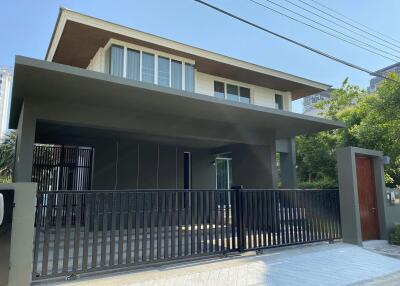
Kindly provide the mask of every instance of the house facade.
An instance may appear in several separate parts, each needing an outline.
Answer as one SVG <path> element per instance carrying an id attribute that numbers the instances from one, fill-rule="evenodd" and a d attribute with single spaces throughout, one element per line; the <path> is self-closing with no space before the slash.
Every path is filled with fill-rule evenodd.
<path id="1" fill-rule="evenodd" d="M 328 89 L 327 85 L 232 58 L 142 32 L 61 8 L 45 60 L 16 56 L 10 120 L 10 128 L 18 130 L 17 154 L 14 177 L 15 182 L 37 181 L 41 190 L 76 190 L 94 189 L 99 190 L 142 189 L 226 189 L 239 185 L 249 188 L 276 188 L 279 180 L 284 188 L 297 188 L 294 136 L 342 127 L 341 123 L 291 112 L 291 101 Z M 277 155 L 281 171 L 277 172 Z"/>

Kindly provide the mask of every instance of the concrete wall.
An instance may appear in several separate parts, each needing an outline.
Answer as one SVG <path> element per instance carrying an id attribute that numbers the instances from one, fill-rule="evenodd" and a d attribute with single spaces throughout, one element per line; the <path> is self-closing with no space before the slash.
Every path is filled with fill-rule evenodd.
<path id="1" fill-rule="evenodd" d="M 357 186 L 356 169 L 355 160 L 354 156 L 349 148 L 344 148 L 342 149 L 338 149 L 336 153 L 338 167 L 339 189 L 340 204 L 341 222 L 343 241 L 349 243 L 361 245 L 362 244 L 361 231 L 361 226 L 359 210 Z"/>
<path id="2" fill-rule="evenodd" d="M 400 205 L 393 205 L 387 200 L 385 200 L 386 218 L 385 216 L 387 232 L 389 233 L 389 236 L 393 231 L 395 226 L 400 224 Z"/>
<path id="3" fill-rule="evenodd" d="M 266 146 L 246 145 L 238 144 L 231 147 L 232 153 L 232 167 L 233 185 L 241 185 L 245 188 L 255 189 L 260 188 L 276 188 L 276 172 L 275 149 L 275 145 Z"/>
<path id="4" fill-rule="evenodd" d="M 10 268 L 8 282 L 8 286 L 27 286 L 31 285 L 33 266 L 33 253 L 34 231 L 34 223 L 36 204 L 36 194 L 37 186 L 33 183 L 17 183 L 13 184 L 0 184 L 0 189 L 10 190 L 9 189 L 14 190 L 14 202 L 15 206 L 13 213 L 11 236 L 10 259 Z"/>
<path id="5" fill-rule="evenodd" d="M 95 189 L 156 188 L 183 188 L 183 152 L 187 151 L 192 152 L 192 188 L 215 188 L 215 168 L 212 163 L 215 157 L 215 144 L 221 145 L 217 137 L 212 138 L 216 141 L 205 141 L 201 136 L 199 139 L 187 136 L 184 132 L 190 132 L 194 135 L 199 136 L 199 131 L 192 121 L 187 123 L 187 129 L 180 128 L 181 137 L 174 137 L 174 133 L 167 137 L 157 137 L 166 140 L 140 141 L 128 130 L 133 125 L 138 125 L 150 135 L 152 131 L 147 128 L 148 121 L 130 117 L 120 110 L 99 108 L 94 101 L 91 107 L 84 102 L 80 105 L 73 105 L 67 102 L 52 102 L 44 98 L 33 102 L 31 98 L 25 100 L 19 123 L 18 135 L 17 158 L 14 181 L 19 182 L 31 182 L 33 147 L 34 142 L 60 144 L 71 144 L 81 146 L 93 146 L 95 150 L 94 170 L 93 177 Z M 237 144 L 235 148 L 228 151 L 233 153 L 233 172 L 234 184 L 254 188 L 270 188 L 276 186 L 275 138 L 273 134 L 267 133 L 260 133 L 267 145 L 255 145 Z M 47 141 L 37 137 L 39 132 L 35 133 L 38 119 L 48 122 L 56 126 L 61 124 L 58 128 L 59 139 L 55 139 L 48 135 Z M 91 135 L 87 134 L 83 131 L 72 132 L 70 137 L 65 135 L 65 126 L 71 129 L 80 130 L 78 126 L 97 131 Z M 184 148 L 185 143 L 204 142 L 214 147 Z M 244 139 L 249 140 L 250 136 L 243 134 L 243 130 L 232 130 L 226 127 L 223 131 L 231 135 L 238 131 Z M 173 139 L 174 143 L 160 143 L 160 160 L 157 177 L 157 164 L 158 142 L 168 142 Z M 208 122 L 199 127 L 209 130 L 210 126 Z M 137 146 L 139 141 L 139 176 L 138 173 L 138 155 Z M 176 160 L 176 145 L 180 146 Z M 157 118 L 153 118 L 155 124 L 161 121 Z M 213 124 L 213 133 L 218 131 Z M 117 143 L 118 145 L 118 166 L 117 162 Z M 146 133 L 137 132 L 133 133 L 141 135 Z M 96 132 L 104 134 L 98 137 Z"/>
<path id="6" fill-rule="evenodd" d="M 118 137 L 114 132 L 103 137 L 99 136 L 94 137 L 85 135 L 84 131 L 78 136 L 73 138 L 63 137 L 58 138 L 50 137 L 38 139 L 38 143 L 69 144 L 81 146 L 94 147 L 93 189 L 105 189 L 160 188 L 183 188 L 183 152 L 191 152 L 192 174 L 192 189 L 216 189 L 216 172 L 213 162 L 218 153 L 232 153 L 233 185 L 242 185 L 246 188 L 276 188 L 276 176 L 275 145 L 262 146 L 254 145 L 236 144 L 216 149 L 179 147 L 151 142 L 140 141 L 122 136 Z"/>
<path id="7" fill-rule="evenodd" d="M 52 138 L 45 140 L 39 140 L 38 143 L 47 143 L 60 144 L 64 143 L 90 147 L 94 147 L 93 182 L 92 188 L 100 190 L 127 189 L 137 188 L 142 189 L 150 189 L 160 188 L 164 189 L 183 188 L 183 152 L 191 152 L 192 172 L 192 188 L 197 189 L 215 189 L 215 168 L 212 163 L 214 158 L 210 149 L 177 147 L 163 144 L 159 145 L 153 142 L 138 141 L 121 137 L 108 138 L 104 137 L 88 138 L 82 133 L 80 138 Z"/>
<path id="8" fill-rule="evenodd" d="M 211 75 L 200 72 L 196 72 L 196 93 L 205 94 L 205 95 L 214 96 L 214 81 L 219 81 L 221 82 L 249 88 L 250 90 L 251 103 L 257 105 L 266 107 L 275 108 L 275 94 L 279 94 L 283 96 L 283 104 L 284 110 L 291 111 L 291 96 L 290 92 L 279 91 L 258 86 L 248 84 L 241 82 L 236 81 Z"/>
<path id="9" fill-rule="evenodd" d="M 280 173 L 282 185 L 282 188 L 289 189 L 294 189 L 298 188 L 297 172 L 296 167 L 296 153 L 295 138 L 285 140 L 287 144 L 287 151 L 282 151 L 278 154 L 280 154 Z"/>
<path id="10" fill-rule="evenodd" d="M 31 180 L 32 165 L 33 153 L 33 145 L 35 138 L 36 118 L 29 104 L 24 104 L 21 111 L 18 124 L 17 135 L 16 154 L 14 171 L 13 178 L 14 182 L 30 182 Z"/>

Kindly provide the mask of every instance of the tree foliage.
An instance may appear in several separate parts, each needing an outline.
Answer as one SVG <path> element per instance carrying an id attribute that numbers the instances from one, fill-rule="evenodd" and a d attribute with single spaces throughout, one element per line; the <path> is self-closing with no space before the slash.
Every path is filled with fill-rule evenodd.
<path id="1" fill-rule="evenodd" d="M 380 150 L 392 158 L 390 164 L 385 166 L 385 177 L 387 185 L 393 187 L 400 185 L 400 84 L 395 81 L 400 81 L 400 77 L 396 74 L 389 75 L 394 81 L 386 80 L 379 85 L 376 92 L 372 94 L 368 94 L 357 86 L 349 84 L 346 78 L 341 88 L 332 92 L 330 99 L 316 104 L 316 108 L 322 109 L 324 118 L 345 122 L 346 128 L 310 135 L 301 136 L 297 138 L 297 156 L 299 180 L 301 185 L 308 184 L 313 184 L 317 187 L 325 182 L 331 182 L 331 187 L 337 187 L 337 177 L 335 151 L 338 147 L 347 146 L 352 146 Z"/>
<path id="2" fill-rule="evenodd" d="M 14 131 L 9 131 L 5 136 L 5 137 L 0 144 L 0 182 L 2 183 L 11 181 L 14 164 L 15 149 L 16 141 L 16 132 Z"/>

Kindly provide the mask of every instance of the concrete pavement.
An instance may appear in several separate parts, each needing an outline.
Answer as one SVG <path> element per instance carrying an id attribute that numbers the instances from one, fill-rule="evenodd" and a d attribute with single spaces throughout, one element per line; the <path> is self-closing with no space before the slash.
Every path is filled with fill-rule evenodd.
<path id="1" fill-rule="evenodd" d="M 78 280 L 60 283 L 57 285 L 72 286 L 84 286 L 91 285 L 102 286 L 111 285 L 115 286 L 184 285 L 227 285 L 231 286 L 238 285 L 262 285 L 275 286 L 298 285 L 317 286 L 361 285 L 382 279 L 400 272 L 400 260 L 375 253 L 357 246 L 341 243 L 332 244 L 320 243 L 322 244 L 266 250 L 262 255 L 257 256 L 249 254 L 245 257 L 231 257 L 227 259 L 172 266 L 155 268 L 144 271 L 82 278 Z M 365 284 L 368 285 L 382 285 L 384 284 Z"/>

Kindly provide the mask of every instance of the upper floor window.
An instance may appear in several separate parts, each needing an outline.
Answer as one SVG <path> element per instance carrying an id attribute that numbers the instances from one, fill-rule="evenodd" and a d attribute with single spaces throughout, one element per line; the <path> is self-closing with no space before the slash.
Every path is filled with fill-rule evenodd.
<path id="1" fill-rule="evenodd" d="M 127 64 L 126 77 L 130 79 L 136 80 L 140 80 L 140 51 L 135 50 L 127 49 Z"/>
<path id="2" fill-rule="evenodd" d="M 195 91 L 195 69 L 193 64 L 173 59 L 162 55 L 158 55 L 158 52 L 151 53 L 140 50 L 133 49 L 118 45 L 112 44 L 106 54 L 106 71 L 115 76 L 125 77 L 129 79 L 138 80 L 151 83 L 156 83 L 163 86 L 170 87 L 178 89 L 182 89 L 193 92 Z"/>
<path id="3" fill-rule="evenodd" d="M 214 81 L 214 95 L 215 97 L 224 99 L 225 97 L 225 88 L 224 83 L 216 81 Z"/>
<path id="4" fill-rule="evenodd" d="M 159 56 L 158 59 L 158 84 L 164 86 L 169 86 L 170 84 L 170 60 L 167 58 Z"/>
<path id="5" fill-rule="evenodd" d="M 186 63 L 185 66 L 185 90 L 189 91 L 194 92 L 195 77 L 194 66 L 194 65 Z"/>
<path id="6" fill-rule="evenodd" d="M 214 81 L 214 96 L 220 98 L 245 103 L 250 103 L 250 89 L 245 87 L 240 87 L 236 85 L 228 84 L 226 84 L 226 89 L 225 88 L 225 83 L 217 81 Z"/>
<path id="7" fill-rule="evenodd" d="M 283 110 L 283 96 L 279 94 L 275 94 L 275 108 L 282 110 Z"/>
<path id="8" fill-rule="evenodd" d="M 148 82 L 150 83 L 154 83 L 155 62 L 155 58 L 154 54 L 146 53 L 143 52 L 142 55 L 142 81 Z"/>
<path id="9" fill-rule="evenodd" d="M 110 70 L 110 74 L 117 76 L 123 76 L 124 56 L 124 48 L 120 46 L 112 45 L 110 51 L 110 65 L 109 63 Z"/>
<path id="10" fill-rule="evenodd" d="M 182 63 L 178 61 L 174 60 L 171 60 L 171 87 L 174 88 L 178 89 L 182 89 Z"/>
<path id="11" fill-rule="evenodd" d="M 227 99 L 230 100 L 235 101 L 239 101 L 239 93 L 238 86 L 233 85 L 229 84 L 227 84 Z"/>
<path id="12" fill-rule="evenodd" d="M 250 90 L 249 88 L 241 87 L 240 88 L 240 102 L 246 103 L 250 104 Z"/>

